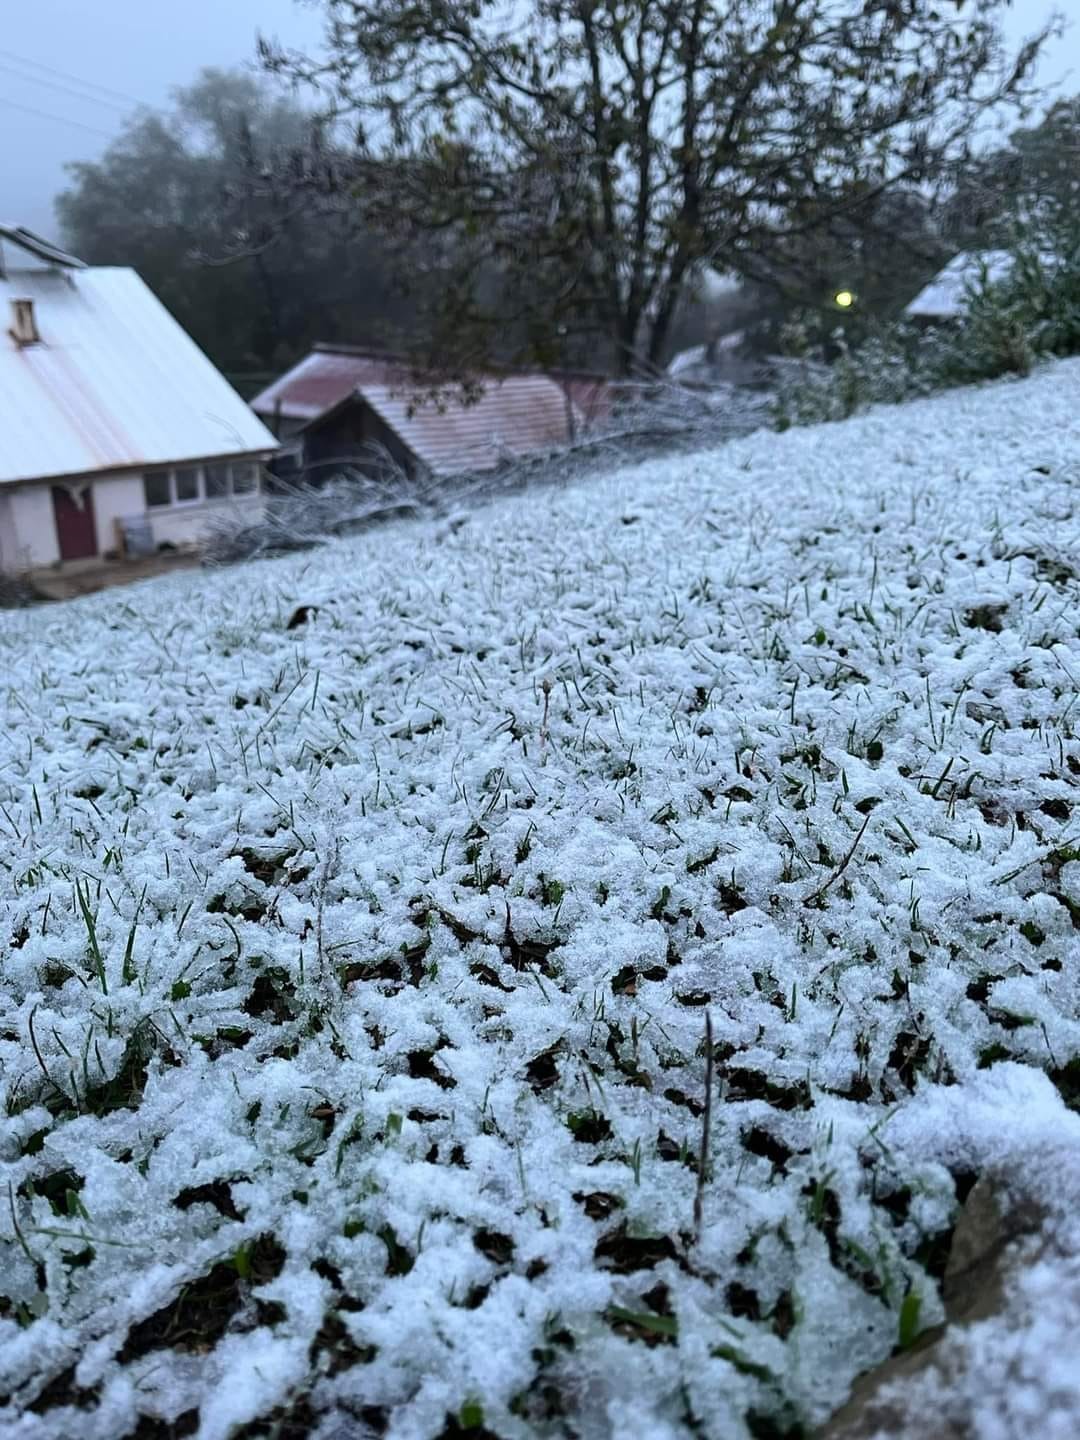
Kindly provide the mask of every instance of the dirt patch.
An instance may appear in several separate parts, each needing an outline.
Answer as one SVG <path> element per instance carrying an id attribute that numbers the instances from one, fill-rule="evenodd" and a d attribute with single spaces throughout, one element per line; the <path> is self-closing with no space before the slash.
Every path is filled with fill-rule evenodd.
<path id="1" fill-rule="evenodd" d="M 34 571 L 22 581 L 33 590 L 39 600 L 62 601 L 76 598 L 110 588 L 199 566 L 200 556 L 192 553 L 167 553 L 144 558 L 107 562 L 84 568 L 57 568 Z"/>

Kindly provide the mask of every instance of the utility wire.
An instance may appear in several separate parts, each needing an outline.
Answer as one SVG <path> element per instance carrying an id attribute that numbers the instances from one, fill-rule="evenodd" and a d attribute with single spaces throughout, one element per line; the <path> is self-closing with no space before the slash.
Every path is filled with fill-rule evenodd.
<path id="1" fill-rule="evenodd" d="M 0 104 L 40 118 L 59 122 L 78 128 L 92 134 L 111 141 L 116 138 L 115 134 L 84 123 L 80 121 L 13 101 L 0 95 Z"/>
<path id="2" fill-rule="evenodd" d="M 86 89 L 94 90 L 115 100 L 123 101 L 133 105 L 144 105 L 148 103 L 125 92 L 101 85 L 97 82 L 86 80 L 78 76 L 4 49 L 0 48 L 0 57 L 23 66 L 28 66 Z"/>
<path id="3" fill-rule="evenodd" d="M 127 114 L 132 110 L 129 104 L 84 93 L 66 84 L 40 76 L 36 76 L 0 61 L 0 71 L 29 83 L 47 87 L 84 102 L 97 104 Z"/>

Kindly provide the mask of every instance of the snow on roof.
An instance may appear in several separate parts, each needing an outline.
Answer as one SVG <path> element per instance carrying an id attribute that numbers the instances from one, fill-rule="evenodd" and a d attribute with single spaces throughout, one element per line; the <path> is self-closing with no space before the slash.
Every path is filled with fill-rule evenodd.
<path id="1" fill-rule="evenodd" d="M 407 365 L 395 357 L 373 352 L 319 346 L 251 400 L 251 408 L 259 415 L 268 418 L 279 416 L 289 419 L 310 421 L 332 409 L 354 391 L 369 384 L 383 385 L 410 378 Z"/>
<path id="2" fill-rule="evenodd" d="M 502 460 L 563 445 L 569 439 L 568 396 L 556 382 L 544 376 L 526 375 L 484 380 L 481 398 L 468 405 L 455 396 L 437 402 L 416 386 L 365 385 L 359 394 L 435 476 L 494 469 Z"/>
<path id="3" fill-rule="evenodd" d="M 707 357 L 708 345 L 703 343 L 677 353 L 667 367 L 667 373 L 672 376 L 676 376 L 684 372 L 698 367 L 707 363 Z"/>
<path id="4" fill-rule="evenodd" d="M 910 318 L 933 319 L 955 319 L 965 312 L 969 289 L 980 284 L 984 274 L 992 284 L 1007 278 L 1015 262 L 1011 252 L 1000 250 L 979 252 L 966 252 L 956 256 L 944 268 L 916 297 L 907 307 L 905 313 Z"/>
<path id="5" fill-rule="evenodd" d="M 667 374 L 674 377 L 710 364 L 713 357 L 720 353 L 737 350 L 746 339 L 746 331 L 742 328 L 721 336 L 713 341 L 691 347 L 676 354 L 667 367 Z"/>
<path id="6" fill-rule="evenodd" d="M 0 483 L 273 450 L 278 443 L 133 270 L 117 268 L 59 269 L 8 270 L 0 279 Z M 12 301 L 31 299 L 41 344 L 20 345 L 6 329 Z"/>

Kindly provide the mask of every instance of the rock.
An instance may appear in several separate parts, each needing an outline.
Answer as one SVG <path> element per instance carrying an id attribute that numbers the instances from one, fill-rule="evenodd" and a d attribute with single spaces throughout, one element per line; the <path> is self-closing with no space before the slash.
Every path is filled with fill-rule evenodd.
<path id="1" fill-rule="evenodd" d="M 291 631 L 315 619 L 318 613 L 319 606 L 305 604 L 296 608 L 286 625 L 286 629 Z"/>
<path id="2" fill-rule="evenodd" d="M 1024 1237 L 1041 1235 L 1047 1220 L 1047 1212 L 1028 1196 L 1010 1201 L 1004 1191 L 989 1178 L 983 1176 L 973 1187 L 961 1212 L 955 1229 L 943 1286 L 943 1298 L 949 1324 L 967 1324 L 1002 1312 L 1006 1304 L 1005 1283 L 1016 1264 L 1023 1264 L 1021 1251 L 1008 1248 Z"/>
<path id="3" fill-rule="evenodd" d="M 965 705 L 965 714 L 979 723 L 993 723 L 1002 728 L 1008 728 L 1008 719 L 1004 710 L 999 706 L 988 702 L 978 701 L 968 701 Z"/>
<path id="4" fill-rule="evenodd" d="M 1003 1182 L 984 1175 L 973 1188 L 957 1222 L 942 1289 L 948 1323 L 924 1334 L 909 1351 L 897 1355 L 858 1381 L 847 1404 L 819 1431 L 819 1440 L 983 1440 L 987 1415 L 992 1412 L 998 1440 L 1041 1440 L 1058 1430 L 1033 1430 L 1020 1419 L 1032 1401 L 1019 1394 L 1014 1416 L 993 1397 L 1025 1387 L 1045 1415 L 1059 1405 L 1072 1434 L 1080 1434 L 1080 1413 L 1064 1414 L 1076 1401 L 1055 1391 L 1053 1376 L 1034 1376 L 1031 1358 L 1041 1342 L 1033 1343 L 1037 1324 L 1046 1324 L 1049 1336 L 1080 1312 L 1080 1265 L 1065 1262 L 1070 1247 L 1045 1206 L 1023 1189 L 1012 1193 Z M 1050 1277 L 1053 1305 L 1044 1305 Z"/>

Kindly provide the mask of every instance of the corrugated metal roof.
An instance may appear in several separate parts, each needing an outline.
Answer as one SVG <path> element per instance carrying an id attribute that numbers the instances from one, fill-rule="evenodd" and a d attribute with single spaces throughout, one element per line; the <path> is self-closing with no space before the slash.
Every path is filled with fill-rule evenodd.
<path id="1" fill-rule="evenodd" d="M 504 460 L 565 444 L 569 438 L 568 398 L 558 384 L 544 376 L 514 376 L 501 379 L 484 379 L 481 397 L 470 405 L 455 397 L 444 397 L 437 403 L 421 388 L 366 385 L 358 394 L 436 476 L 493 469 Z"/>
<path id="2" fill-rule="evenodd" d="M 91 267 L 80 271 L 42 270 L 9 271 L 0 281 L 0 483 L 274 450 L 278 443 L 133 270 Z M 7 331 L 11 300 L 32 299 L 41 343 L 20 347 Z"/>
<path id="3" fill-rule="evenodd" d="M 1011 252 L 1000 250 L 980 252 L 970 252 L 957 255 L 916 297 L 907 307 L 905 313 L 909 318 L 928 319 L 951 319 L 959 317 L 965 312 L 969 288 L 980 284 L 984 271 L 992 284 L 1007 278 L 1015 262 Z"/>
<path id="4" fill-rule="evenodd" d="M 405 360 L 377 353 L 322 344 L 250 401 L 252 409 L 267 420 L 279 416 L 284 419 L 308 422 L 327 412 L 355 391 L 369 386 L 408 387 L 415 384 L 415 371 Z M 608 416 L 612 406 L 612 391 L 605 377 L 569 372 L 551 375 L 570 397 L 580 417 L 587 423 Z"/>
<path id="5" fill-rule="evenodd" d="M 253 399 L 250 406 L 256 413 L 267 418 L 279 415 L 287 419 L 309 421 L 328 411 L 357 389 L 367 384 L 382 385 L 392 384 L 399 380 L 408 382 L 408 373 L 401 363 L 390 357 L 317 348 Z"/>

